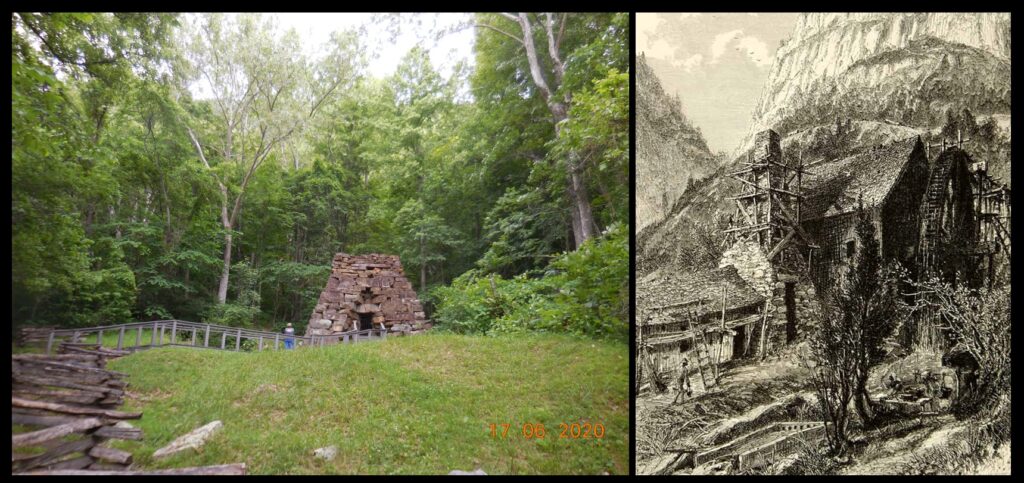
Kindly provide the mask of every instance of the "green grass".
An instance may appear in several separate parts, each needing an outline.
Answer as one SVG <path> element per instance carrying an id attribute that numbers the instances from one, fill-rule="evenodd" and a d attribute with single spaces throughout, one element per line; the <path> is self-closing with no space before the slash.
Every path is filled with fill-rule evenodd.
<path id="1" fill-rule="evenodd" d="M 625 345 L 564 336 L 544 335 L 490 337 L 443 334 L 429 334 L 411 337 L 396 337 L 380 342 L 276 352 L 242 353 L 174 348 L 154 349 L 111 361 L 110 368 L 130 374 L 129 397 L 123 410 L 142 410 L 143 419 L 133 422 L 145 432 L 141 442 L 117 442 L 117 446 L 133 452 L 138 468 L 164 468 L 246 462 L 249 474 L 447 473 L 454 469 L 470 470 L 481 468 L 489 474 L 527 473 L 570 474 L 625 474 L 628 470 L 629 418 L 628 351 Z M 190 450 L 160 461 L 152 460 L 152 452 L 197 427 L 218 419 L 225 425 L 199 452 Z M 559 422 L 602 423 L 606 429 L 603 439 L 559 439 Z M 542 423 L 548 433 L 544 439 L 525 439 L 520 428 L 526 423 Z M 313 449 L 330 445 L 340 448 L 332 463 L 312 458 Z M 505 439 L 490 436 L 490 423 L 513 423 Z"/>

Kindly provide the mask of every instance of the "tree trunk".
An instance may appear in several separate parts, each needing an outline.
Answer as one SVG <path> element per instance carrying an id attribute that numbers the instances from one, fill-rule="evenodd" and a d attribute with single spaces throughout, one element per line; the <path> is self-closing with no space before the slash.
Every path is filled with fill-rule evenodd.
<path id="1" fill-rule="evenodd" d="M 560 86 L 564 69 L 564 64 L 558 52 L 560 45 L 553 38 L 554 17 L 549 15 L 545 28 L 548 40 L 549 58 L 551 62 L 554 85 L 548 83 L 533 38 L 533 26 L 527 14 L 520 12 L 517 17 L 508 15 L 520 24 L 523 35 L 521 41 L 526 51 L 531 75 L 552 115 L 557 138 L 568 115 L 570 98 L 567 94 L 563 100 L 556 99 L 555 94 Z M 584 178 L 580 172 L 577 153 L 570 152 L 566 163 L 568 174 L 570 212 L 572 216 L 575 247 L 577 248 L 594 235 L 594 220 Z"/>
<path id="2" fill-rule="evenodd" d="M 231 258 L 232 242 L 231 227 L 227 225 L 226 229 L 229 230 L 225 235 L 225 243 L 223 259 L 223 265 L 221 277 L 218 290 L 218 304 L 226 304 L 227 293 L 230 275 Z"/>
<path id="3" fill-rule="evenodd" d="M 577 248 L 595 235 L 595 222 L 593 216 L 587 188 L 581 172 L 573 167 L 570 167 L 570 181 L 573 186 L 572 192 L 575 196 L 572 201 L 580 219 L 580 234 L 576 238 L 576 248 Z"/>
<path id="4" fill-rule="evenodd" d="M 427 262 L 423 261 L 420 268 L 420 293 L 424 294 L 426 290 L 426 263 Z M 423 237 L 420 237 L 420 256 L 422 261 L 424 256 L 425 249 Z"/>
<path id="5" fill-rule="evenodd" d="M 567 179 L 568 183 L 567 192 L 569 197 L 570 209 L 574 239 L 574 248 L 578 249 L 585 241 L 593 237 L 595 224 L 584 178 L 578 166 L 578 155 L 574 152 L 570 152 L 566 161 Z M 556 137 L 561 133 L 563 122 L 568 119 L 567 106 L 561 103 L 555 102 L 549 104 L 556 128 Z"/>
<path id="6" fill-rule="evenodd" d="M 855 406 L 863 424 L 867 425 L 874 419 L 874 412 L 871 406 L 870 398 L 866 392 L 859 392 L 855 397 Z"/>

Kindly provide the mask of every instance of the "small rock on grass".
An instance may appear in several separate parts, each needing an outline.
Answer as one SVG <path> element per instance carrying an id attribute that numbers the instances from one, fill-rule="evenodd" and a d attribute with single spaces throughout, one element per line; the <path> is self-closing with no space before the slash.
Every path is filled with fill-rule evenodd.
<path id="1" fill-rule="evenodd" d="M 211 436 L 223 426 L 223 422 L 216 420 L 176 439 L 166 446 L 155 451 L 153 455 L 154 458 L 163 458 L 180 452 L 190 448 L 197 449 L 203 445 Z"/>
<path id="2" fill-rule="evenodd" d="M 335 446 L 330 446 L 326 447 L 320 448 L 314 450 L 313 453 L 314 457 L 329 461 L 333 460 L 337 456 L 338 448 Z"/>
<path id="3" fill-rule="evenodd" d="M 482 469 L 478 468 L 471 472 L 460 470 L 452 470 L 448 475 L 488 475 Z"/>

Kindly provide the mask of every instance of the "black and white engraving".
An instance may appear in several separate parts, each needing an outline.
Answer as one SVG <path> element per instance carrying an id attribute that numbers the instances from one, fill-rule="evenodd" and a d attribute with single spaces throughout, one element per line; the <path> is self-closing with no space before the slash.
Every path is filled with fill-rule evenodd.
<path id="1" fill-rule="evenodd" d="M 855 13 L 759 14 L 637 14 L 637 113 L 636 389 L 637 474 L 1010 474 L 1010 15 L 1001 13 Z"/>

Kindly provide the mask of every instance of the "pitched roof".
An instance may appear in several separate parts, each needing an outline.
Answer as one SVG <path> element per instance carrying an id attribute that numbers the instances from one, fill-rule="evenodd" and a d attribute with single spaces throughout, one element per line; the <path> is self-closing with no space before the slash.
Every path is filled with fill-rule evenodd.
<path id="1" fill-rule="evenodd" d="M 660 269 L 637 281 L 637 306 L 639 310 L 648 310 L 675 304 L 703 299 L 704 303 L 698 312 L 698 316 L 711 312 L 721 310 L 721 299 L 724 288 L 727 308 L 743 307 L 764 303 L 764 297 L 752 289 L 738 274 L 735 267 L 731 265 L 714 269 L 682 273 Z"/>
<path id="2" fill-rule="evenodd" d="M 850 156 L 809 166 L 808 171 L 813 175 L 805 177 L 803 190 L 807 196 L 802 205 L 801 217 L 803 221 L 829 217 L 857 210 L 858 197 L 862 195 L 866 206 L 882 202 L 895 184 L 920 140 L 917 135 L 899 141 L 866 149 Z"/>

